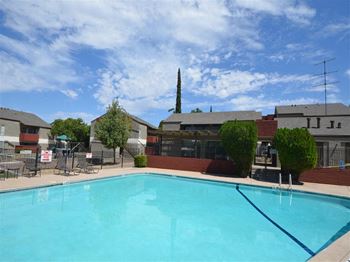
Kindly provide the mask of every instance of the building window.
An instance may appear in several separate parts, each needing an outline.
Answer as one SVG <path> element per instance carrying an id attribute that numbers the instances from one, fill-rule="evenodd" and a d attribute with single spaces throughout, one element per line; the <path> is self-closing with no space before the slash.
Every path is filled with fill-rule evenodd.
<path id="1" fill-rule="evenodd" d="M 334 128 L 334 121 L 330 121 L 331 126 L 330 127 L 330 128 Z"/>
<path id="2" fill-rule="evenodd" d="M 310 128 L 310 118 L 307 118 L 307 128 Z"/>
<path id="3" fill-rule="evenodd" d="M 337 128 L 341 128 L 341 122 L 338 122 Z"/>
<path id="4" fill-rule="evenodd" d="M 317 128 L 320 128 L 320 118 L 317 118 Z"/>

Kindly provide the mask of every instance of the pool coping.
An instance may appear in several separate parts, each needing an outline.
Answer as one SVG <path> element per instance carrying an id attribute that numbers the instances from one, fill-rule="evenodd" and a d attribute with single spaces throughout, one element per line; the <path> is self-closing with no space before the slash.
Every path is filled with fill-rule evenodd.
<path id="1" fill-rule="evenodd" d="M 35 186 L 20 187 L 14 188 L 1 189 L 0 194 L 7 193 L 51 187 L 82 183 L 92 181 L 105 180 L 134 175 L 139 175 L 143 174 L 164 176 L 171 177 L 177 177 L 185 179 L 205 181 L 225 184 L 234 185 L 239 185 L 251 187 L 255 187 L 273 190 L 279 190 L 285 192 L 296 192 L 314 195 L 318 195 L 323 196 L 350 200 L 350 197 L 342 195 L 314 192 L 306 190 L 279 188 L 268 185 L 260 185 L 241 182 L 230 181 L 224 180 L 220 177 L 203 177 L 177 173 L 175 174 L 171 174 L 172 169 L 164 173 L 160 170 L 156 172 L 152 171 L 142 171 L 142 169 L 137 170 L 133 169 L 134 170 L 125 170 L 125 172 L 99 177 L 89 177 L 73 181 L 51 182 Z M 347 261 L 350 257 L 350 248 L 346 249 L 346 245 L 350 239 L 350 232 L 347 233 L 335 240 L 331 245 L 320 251 L 314 256 L 308 259 L 310 261 Z"/>
<path id="2" fill-rule="evenodd" d="M 88 178 L 74 181 L 54 182 L 40 185 L 17 188 L 0 189 L 0 194 L 4 193 L 35 189 L 47 187 L 58 186 L 62 185 L 73 184 L 91 181 L 110 179 L 118 177 L 122 177 L 130 175 L 145 174 L 150 174 L 163 176 L 174 177 L 179 177 L 187 179 L 207 181 L 235 185 L 242 185 L 250 187 L 255 187 L 286 192 L 296 192 L 314 195 L 318 195 L 323 196 L 338 198 L 348 200 L 350 200 L 350 196 L 339 195 L 326 193 L 315 192 L 304 190 L 296 189 L 278 188 L 276 185 L 275 187 L 268 185 L 259 185 L 239 182 L 220 180 L 220 176 L 216 179 L 199 177 L 195 177 L 182 174 L 172 174 L 157 172 L 142 172 L 142 170 L 136 172 L 129 172 L 112 175 L 109 176 Z"/>

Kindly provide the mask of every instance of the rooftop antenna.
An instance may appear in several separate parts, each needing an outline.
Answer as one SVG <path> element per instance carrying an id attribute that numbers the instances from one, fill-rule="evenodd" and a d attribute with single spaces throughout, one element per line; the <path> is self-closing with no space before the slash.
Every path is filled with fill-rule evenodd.
<path id="1" fill-rule="evenodd" d="M 325 59 L 320 62 L 315 64 L 316 65 L 314 66 L 323 64 L 323 72 L 319 74 L 313 75 L 316 77 L 324 76 L 323 77 L 323 83 L 314 86 L 312 87 L 324 86 L 324 91 L 325 109 L 325 115 L 327 115 L 327 85 L 338 83 L 340 81 L 328 82 L 327 80 L 327 76 L 330 74 L 337 72 L 338 71 L 327 71 L 327 63 L 336 59 L 337 58 L 331 58 L 329 59 Z"/>

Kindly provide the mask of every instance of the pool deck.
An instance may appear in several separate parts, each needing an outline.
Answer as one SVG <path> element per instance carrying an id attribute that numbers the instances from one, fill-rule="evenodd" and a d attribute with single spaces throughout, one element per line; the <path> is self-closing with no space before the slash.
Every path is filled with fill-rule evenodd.
<path id="1" fill-rule="evenodd" d="M 0 180 L 0 192 L 5 191 L 19 190 L 21 189 L 45 186 L 62 184 L 82 181 L 94 179 L 110 177 L 127 174 L 138 173 L 157 173 L 181 176 L 186 177 L 219 181 L 251 185 L 262 186 L 270 188 L 278 186 L 276 183 L 260 181 L 250 178 L 244 178 L 221 176 L 217 175 L 205 174 L 197 172 L 163 169 L 151 168 L 135 168 L 131 167 L 125 168 L 113 168 L 107 167 L 98 171 L 98 174 L 82 174 L 66 176 L 53 174 L 53 170 L 44 170 L 42 176 L 30 177 L 9 178 L 5 180 Z M 320 193 L 338 196 L 350 197 L 350 186 L 342 186 L 323 184 L 309 183 L 305 182 L 304 185 L 293 185 L 293 189 L 309 192 Z M 288 189 L 288 185 L 283 184 L 281 188 Z"/>
<path id="2" fill-rule="evenodd" d="M 198 172 L 150 168 L 135 168 L 131 167 L 125 168 L 115 168 L 107 167 L 98 171 L 98 174 L 82 174 L 66 176 L 53 174 L 53 170 L 44 170 L 42 176 L 30 177 L 9 178 L 5 180 L 0 180 L 0 192 L 12 191 L 17 190 L 39 187 L 57 185 L 77 182 L 123 175 L 127 174 L 144 173 L 155 173 L 173 175 L 193 178 L 236 183 L 274 188 L 279 185 L 275 183 L 260 181 L 254 179 L 248 178 L 229 177 L 216 175 L 205 174 Z M 350 258 L 350 231 L 324 250 L 323 250 L 309 261 L 348 261 Z M 342 186 L 311 183 L 304 183 L 304 185 L 293 185 L 293 189 L 307 192 L 320 193 L 337 196 L 348 197 L 350 198 L 350 186 Z M 281 188 L 288 189 L 288 185 L 283 184 Z"/>

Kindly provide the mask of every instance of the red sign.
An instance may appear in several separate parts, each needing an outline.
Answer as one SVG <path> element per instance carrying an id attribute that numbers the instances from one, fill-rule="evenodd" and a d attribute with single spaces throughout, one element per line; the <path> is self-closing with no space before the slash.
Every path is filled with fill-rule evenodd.
<path id="1" fill-rule="evenodd" d="M 41 153 L 41 160 L 39 161 L 44 162 L 51 162 L 52 160 L 52 150 L 42 150 Z"/>

